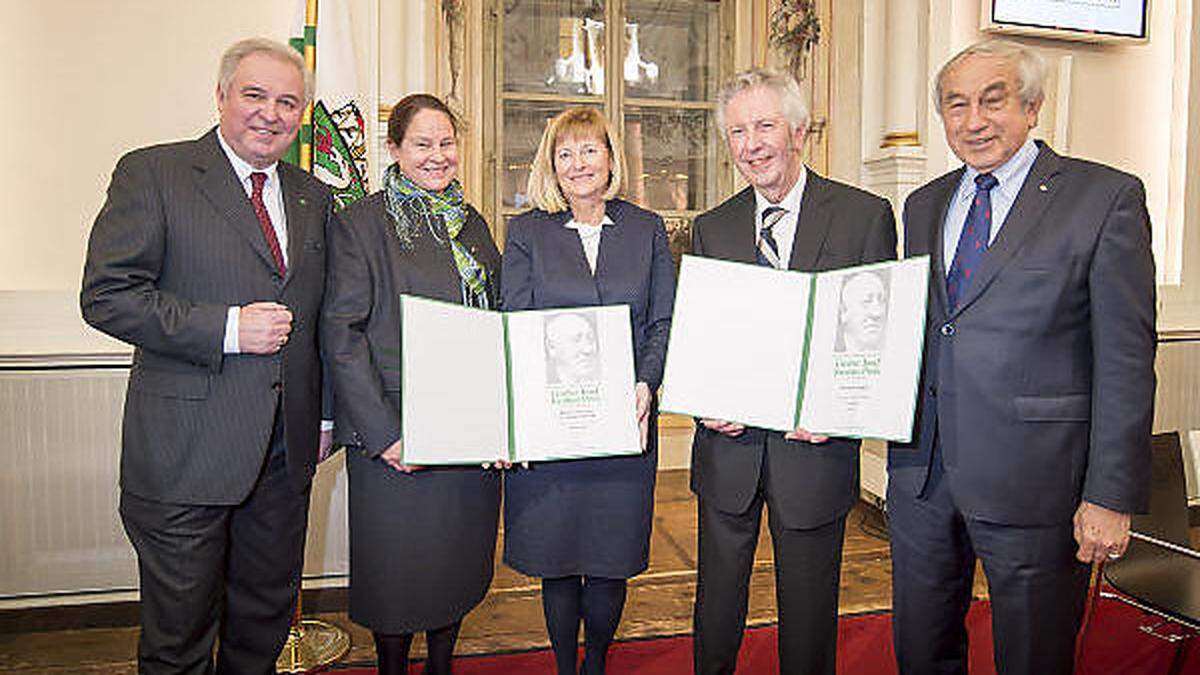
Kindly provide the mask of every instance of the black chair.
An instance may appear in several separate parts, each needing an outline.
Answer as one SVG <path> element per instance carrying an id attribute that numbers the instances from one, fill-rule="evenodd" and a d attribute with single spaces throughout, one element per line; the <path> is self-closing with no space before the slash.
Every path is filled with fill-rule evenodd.
<path id="1" fill-rule="evenodd" d="M 1129 604 L 1156 618 L 1140 627 L 1145 633 L 1176 645 L 1171 674 L 1179 673 L 1187 659 L 1192 640 L 1200 631 L 1200 552 L 1191 548 L 1186 490 L 1179 433 L 1173 432 L 1154 436 L 1153 443 L 1152 488 L 1149 514 L 1133 516 L 1130 543 L 1125 555 L 1102 566 L 1102 576 L 1116 592 L 1100 591 L 1100 596 Z"/>

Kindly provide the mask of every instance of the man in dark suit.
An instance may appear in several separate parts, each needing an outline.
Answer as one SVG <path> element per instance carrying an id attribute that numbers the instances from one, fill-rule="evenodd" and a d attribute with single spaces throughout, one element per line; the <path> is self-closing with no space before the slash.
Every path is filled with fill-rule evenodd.
<path id="1" fill-rule="evenodd" d="M 814 436 L 801 429 L 785 434 L 718 420 L 699 420 L 693 444 L 691 487 L 698 497 L 699 543 L 698 580 L 694 619 L 696 673 L 733 673 L 745 625 L 749 584 L 764 502 L 768 508 L 776 575 L 781 673 L 834 673 L 837 636 L 838 589 L 845 516 L 858 498 L 858 441 Z M 822 177 L 803 166 L 802 153 L 810 114 L 794 79 L 762 69 L 737 74 L 719 94 L 718 121 L 739 170 L 751 186 L 695 220 L 692 251 L 697 255 L 811 272 L 891 259 L 896 256 L 896 229 L 891 207 L 884 199 Z M 779 307 L 778 312 L 804 311 L 797 307 Z"/>
<path id="2" fill-rule="evenodd" d="M 938 74 L 935 99 L 950 147 L 966 165 L 913 192 L 905 205 L 906 255 L 932 255 L 923 379 L 915 441 L 890 448 L 887 500 L 892 549 L 896 655 L 902 674 L 967 673 L 966 616 L 977 558 L 982 562 L 989 586 L 998 673 L 1071 673 L 1075 637 L 1082 614 L 1090 563 L 1122 555 L 1128 541 L 1130 514 L 1147 506 L 1152 412 L 1155 386 L 1155 278 L 1144 192 L 1139 179 L 1102 165 L 1061 156 L 1029 138 L 1042 102 L 1043 63 L 1032 49 L 1007 41 L 974 44 L 950 60 Z"/>
<path id="3" fill-rule="evenodd" d="M 299 584 L 311 477 L 319 455 L 327 451 L 329 434 L 322 430 L 321 372 L 315 329 L 324 289 L 324 237 L 332 206 L 328 192 L 306 173 L 278 161 L 296 136 L 304 106 L 311 96 L 311 81 L 297 52 L 271 40 L 251 39 L 234 44 L 222 57 L 216 94 L 220 125 L 198 139 L 135 150 L 118 161 L 105 203 L 93 225 L 82 286 L 81 307 L 88 324 L 136 346 L 124 410 L 120 513 L 139 560 L 142 630 L 138 647 L 140 673 L 211 673 L 214 638 L 221 638 L 215 671 L 241 675 L 271 672 L 287 632 Z"/>

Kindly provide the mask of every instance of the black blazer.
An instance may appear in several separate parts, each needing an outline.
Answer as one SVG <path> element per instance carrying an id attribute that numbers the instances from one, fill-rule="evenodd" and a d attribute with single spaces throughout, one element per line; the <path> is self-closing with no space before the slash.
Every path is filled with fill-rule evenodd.
<path id="1" fill-rule="evenodd" d="M 303 171 L 281 162 L 278 166 L 288 230 L 288 270 L 281 279 L 250 202 L 213 130 L 198 139 L 136 150 L 120 158 L 105 201 L 91 232 L 82 285 L 81 306 L 84 319 L 95 328 L 136 346 L 125 405 L 122 439 L 121 482 L 123 489 L 149 500 L 192 504 L 232 504 L 242 501 L 257 481 L 273 429 L 277 405 L 283 406 L 288 472 L 294 489 L 306 489 L 315 467 L 322 407 L 321 365 L 318 356 L 317 323 L 325 285 L 325 231 L 332 218 L 332 199 L 324 185 Z M 287 306 L 293 312 L 293 328 L 286 346 L 274 356 L 222 354 L 228 306 L 271 300 Z"/>
<path id="2" fill-rule="evenodd" d="M 749 506 L 758 488 L 764 463 L 769 464 L 767 489 L 774 514 L 789 528 L 813 528 L 845 515 L 858 498 L 858 440 L 836 438 L 819 445 L 785 440 L 782 433 L 750 428 L 734 439 L 697 425 L 692 451 L 691 490 L 723 511 L 742 514 Z M 789 269 L 815 272 L 896 258 L 896 230 L 893 212 L 887 201 L 870 193 L 824 178 L 809 169 L 800 209 L 799 220 L 790 259 Z M 693 254 L 749 263 L 756 262 L 755 196 L 750 187 L 695 220 L 693 234 Z"/>
<path id="3" fill-rule="evenodd" d="M 329 290 L 323 314 L 321 333 L 336 400 L 335 441 L 364 448 L 372 456 L 380 454 L 401 437 L 400 402 L 400 293 L 460 303 L 460 277 L 449 246 L 421 227 L 417 229 L 410 249 L 404 249 L 393 228 L 382 191 L 353 203 L 342 212 L 330 235 Z M 468 215 L 459 239 L 485 269 L 489 279 L 488 289 L 492 306 L 496 306 L 500 274 L 500 257 L 484 219 L 468 205 Z"/>
<path id="4" fill-rule="evenodd" d="M 1121 512 L 1138 512 L 1148 505 L 1150 437 L 1155 389 L 1155 276 L 1150 244 L 1150 227 L 1142 184 L 1136 177 L 1099 164 L 1060 156 L 1039 142 L 1039 154 L 1013 206 L 957 311 L 947 311 L 942 222 L 964 169 L 948 173 L 914 192 L 905 203 L 906 255 L 932 255 L 923 380 L 916 436 L 909 445 L 892 445 L 889 456 L 890 487 L 916 496 L 926 481 L 935 437 L 940 439 L 948 484 L 963 513 L 993 522 L 1018 525 L 1058 524 L 1070 519 L 1081 499 Z"/>

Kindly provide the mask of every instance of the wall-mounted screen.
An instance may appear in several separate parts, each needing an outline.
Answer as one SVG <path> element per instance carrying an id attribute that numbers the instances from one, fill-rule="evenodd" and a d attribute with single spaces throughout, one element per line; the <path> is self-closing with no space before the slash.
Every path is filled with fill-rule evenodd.
<path id="1" fill-rule="evenodd" d="M 984 0 L 984 28 L 991 31 L 1030 34 L 1076 40 L 1101 41 L 1113 38 L 1143 40 L 1147 38 L 1148 10 L 1149 0 Z"/>

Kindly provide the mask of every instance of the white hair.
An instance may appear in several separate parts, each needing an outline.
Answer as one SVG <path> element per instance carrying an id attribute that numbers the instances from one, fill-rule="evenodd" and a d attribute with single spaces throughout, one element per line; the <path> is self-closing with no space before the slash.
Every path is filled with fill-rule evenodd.
<path id="1" fill-rule="evenodd" d="M 294 66 L 302 76 L 304 85 L 304 105 L 312 100 L 315 87 L 313 76 L 306 66 L 303 56 L 295 49 L 278 41 L 261 37 L 242 39 L 230 46 L 221 57 L 218 75 L 218 85 L 223 93 L 227 93 L 235 72 L 243 59 L 252 54 L 265 53 Z"/>
<path id="2" fill-rule="evenodd" d="M 940 113 L 942 104 L 943 82 L 950 70 L 970 56 L 983 56 L 1003 59 L 1015 68 L 1018 82 L 1018 93 L 1023 104 L 1027 108 L 1044 100 L 1044 92 L 1046 68 L 1044 59 L 1034 50 L 1020 43 L 1008 40 L 991 39 L 972 44 L 961 51 L 944 64 L 937 74 L 933 93 L 935 109 Z"/>
<path id="3" fill-rule="evenodd" d="M 765 68 L 752 68 L 733 75 L 718 92 L 717 123 L 721 133 L 725 134 L 726 110 L 729 103 L 737 94 L 752 88 L 763 87 L 775 92 L 779 97 L 784 117 L 792 131 L 801 130 L 807 131 L 810 123 L 810 112 L 802 90 L 794 78 L 789 75 Z"/>

